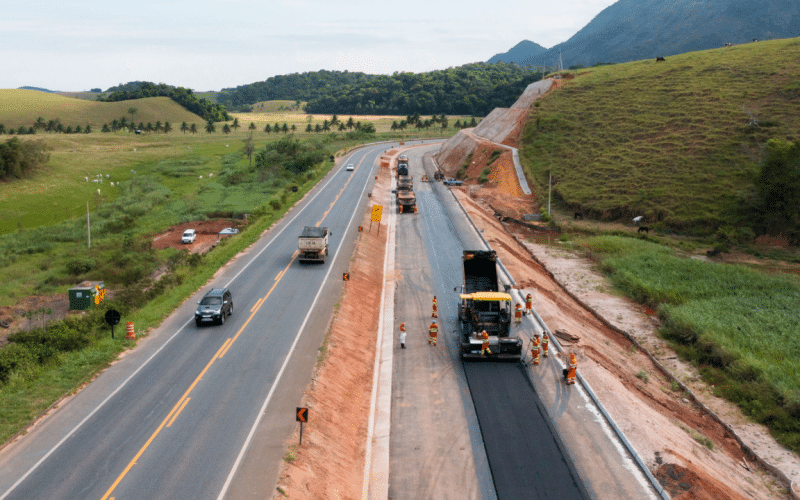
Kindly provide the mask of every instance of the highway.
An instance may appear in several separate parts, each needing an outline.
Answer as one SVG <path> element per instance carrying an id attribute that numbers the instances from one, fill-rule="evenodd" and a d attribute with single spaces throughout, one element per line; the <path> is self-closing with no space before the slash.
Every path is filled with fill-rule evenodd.
<path id="1" fill-rule="evenodd" d="M 138 499 L 265 498 L 272 494 L 286 443 L 295 427 L 294 413 L 317 358 L 317 352 L 341 289 L 341 277 L 352 254 L 356 231 L 375 177 L 376 159 L 387 146 L 379 144 L 352 152 L 309 194 L 249 250 L 219 272 L 213 281 L 192 297 L 147 338 L 96 379 L 0 454 L 0 499 Z M 211 287 L 229 287 L 233 295 L 234 313 L 224 325 L 197 328 L 192 320 L 196 302 Z M 302 265 L 296 260 L 297 238 L 304 225 L 330 227 L 330 257 L 325 265 Z M 345 172 L 346 163 L 354 163 L 355 172 Z"/>

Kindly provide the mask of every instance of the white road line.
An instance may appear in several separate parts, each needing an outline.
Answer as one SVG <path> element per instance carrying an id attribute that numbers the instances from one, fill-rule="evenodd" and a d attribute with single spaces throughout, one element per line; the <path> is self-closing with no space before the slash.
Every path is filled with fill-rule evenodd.
<path id="1" fill-rule="evenodd" d="M 235 462 L 217 498 L 218 500 L 222 500 L 227 492 L 250 444 L 278 385 L 300 338 L 321 294 L 324 287 L 324 283 L 328 280 L 330 274 L 334 268 L 334 264 L 340 253 L 341 245 L 340 245 L 331 263 L 323 281 L 323 286 L 320 287 L 290 348 L 271 388 L 257 415 L 255 420 Z M 353 220 L 360 210 L 354 210 L 353 214 L 343 234 L 353 229 Z M 363 198 L 368 182 L 366 182 L 359 198 Z"/>

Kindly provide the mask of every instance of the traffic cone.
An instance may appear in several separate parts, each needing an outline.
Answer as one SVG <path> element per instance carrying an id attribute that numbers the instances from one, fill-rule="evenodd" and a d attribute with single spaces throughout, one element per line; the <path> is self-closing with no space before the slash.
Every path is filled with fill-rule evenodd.
<path id="1" fill-rule="evenodd" d="M 126 338 L 127 339 L 135 340 L 136 338 L 133 322 L 127 322 L 126 325 L 127 329 Z"/>

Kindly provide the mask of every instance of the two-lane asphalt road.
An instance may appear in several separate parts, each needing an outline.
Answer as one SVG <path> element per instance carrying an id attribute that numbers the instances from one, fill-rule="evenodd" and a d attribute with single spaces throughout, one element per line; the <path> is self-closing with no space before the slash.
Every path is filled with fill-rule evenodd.
<path id="1" fill-rule="evenodd" d="M 294 411 L 310 378 L 320 344 L 341 290 L 341 273 L 347 270 L 355 239 L 356 227 L 367 204 L 366 194 L 373 184 L 377 158 L 387 145 L 363 148 L 350 154 L 294 209 L 245 254 L 236 259 L 132 351 L 0 454 L 0 499 L 133 499 L 266 498 L 272 493 L 285 444 L 295 426 Z M 192 320 L 196 301 L 211 287 L 229 286 L 233 294 L 234 313 L 223 326 L 197 328 Z M 319 265 L 300 264 L 296 259 L 297 237 L 305 225 L 330 228 L 330 253 L 327 263 Z M 356 165 L 354 173 L 344 170 L 347 162 Z"/>

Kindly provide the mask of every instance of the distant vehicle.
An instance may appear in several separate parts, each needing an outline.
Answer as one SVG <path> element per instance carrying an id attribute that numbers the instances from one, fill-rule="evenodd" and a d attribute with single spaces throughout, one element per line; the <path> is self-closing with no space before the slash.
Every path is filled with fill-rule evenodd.
<path id="1" fill-rule="evenodd" d="M 239 230 L 235 228 L 228 227 L 219 232 L 219 236 L 224 236 L 238 234 Z"/>
<path id="2" fill-rule="evenodd" d="M 349 164 L 346 166 L 346 170 L 348 171 L 352 171 L 354 170 L 354 166 L 353 164 Z"/>
<path id="3" fill-rule="evenodd" d="M 184 232 L 181 239 L 181 242 L 185 244 L 189 244 L 193 243 L 196 239 L 196 231 L 193 229 L 188 229 L 184 231 Z"/>
<path id="4" fill-rule="evenodd" d="M 233 310 L 232 297 L 230 290 L 226 288 L 216 288 L 210 290 L 198 303 L 197 309 L 195 313 L 195 321 L 197 326 L 201 326 L 205 323 L 217 322 L 221 325 L 224 324 L 226 317 L 232 315 Z"/>
<path id="5" fill-rule="evenodd" d="M 452 186 L 461 186 L 463 181 L 453 178 L 443 181 L 444 186 L 445 185 Z"/>

